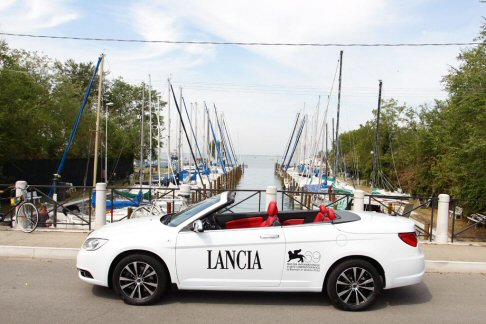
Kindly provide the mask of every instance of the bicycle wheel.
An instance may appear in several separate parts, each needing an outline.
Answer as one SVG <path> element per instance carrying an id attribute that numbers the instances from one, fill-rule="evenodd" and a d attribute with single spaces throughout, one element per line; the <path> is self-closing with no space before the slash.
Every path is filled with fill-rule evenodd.
<path id="1" fill-rule="evenodd" d="M 38 211 L 34 204 L 30 203 L 23 203 L 18 209 L 16 213 L 16 221 L 18 225 L 19 225 L 23 232 L 29 233 L 35 230 L 38 224 Z"/>
<path id="2" fill-rule="evenodd" d="M 152 206 L 150 205 L 143 205 L 138 207 L 132 212 L 132 213 L 130 217 L 131 219 L 134 218 L 139 218 L 147 216 L 150 216 Z"/>
<path id="3" fill-rule="evenodd" d="M 153 205 L 150 211 L 150 216 L 160 216 L 164 213 L 163 212 L 161 207 L 157 205 Z"/>

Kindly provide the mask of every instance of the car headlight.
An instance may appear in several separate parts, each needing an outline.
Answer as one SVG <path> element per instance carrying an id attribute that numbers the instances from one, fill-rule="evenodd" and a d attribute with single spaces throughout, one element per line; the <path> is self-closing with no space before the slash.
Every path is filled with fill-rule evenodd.
<path id="1" fill-rule="evenodd" d="M 83 243 L 82 248 L 88 251 L 93 251 L 98 249 L 104 245 L 108 240 L 107 239 L 97 238 L 89 238 Z"/>

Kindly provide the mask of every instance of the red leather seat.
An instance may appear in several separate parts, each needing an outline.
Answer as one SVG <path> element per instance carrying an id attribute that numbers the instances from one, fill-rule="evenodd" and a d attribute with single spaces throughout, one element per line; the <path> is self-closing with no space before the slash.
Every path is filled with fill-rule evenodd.
<path id="1" fill-rule="evenodd" d="M 320 205 L 318 214 L 316 216 L 313 222 L 323 222 L 325 217 L 327 216 L 327 209 L 324 204 Z"/>
<path id="2" fill-rule="evenodd" d="M 336 219 L 336 215 L 334 210 L 329 208 L 328 211 L 328 217 L 330 221 L 331 219 L 331 221 L 335 219 Z"/>
<path id="3" fill-rule="evenodd" d="M 314 222 L 322 222 L 331 221 L 337 218 L 336 217 L 334 210 L 330 208 L 326 208 L 326 206 L 322 204 L 319 208 L 319 211 L 314 220 Z"/>
<path id="4" fill-rule="evenodd" d="M 260 227 L 266 227 L 273 226 L 276 221 L 279 222 L 280 222 L 277 215 L 278 215 L 278 211 L 277 202 L 275 201 L 271 201 L 269 204 L 267 214 L 268 212 L 268 216 L 266 220 L 261 223 Z"/>

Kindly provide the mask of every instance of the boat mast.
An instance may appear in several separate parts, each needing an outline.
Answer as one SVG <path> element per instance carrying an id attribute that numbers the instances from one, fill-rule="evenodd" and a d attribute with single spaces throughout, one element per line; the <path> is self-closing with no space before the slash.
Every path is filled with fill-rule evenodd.
<path id="1" fill-rule="evenodd" d="M 151 94 L 152 90 L 151 85 L 151 76 L 150 74 L 148 75 L 149 79 L 149 98 L 148 96 L 149 104 L 149 186 L 152 186 L 152 126 L 152 109 Z"/>
<path id="2" fill-rule="evenodd" d="M 325 129 L 325 166 L 325 185 L 327 185 L 328 175 L 328 125 L 326 122 Z"/>
<path id="3" fill-rule="evenodd" d="M 144 111 L 145 91 L 145 84 L 146 83 L 142 82 L 142 96 L 141 117 L 141 135 L 140 156 L 140 172 L 139 176 L 140 188 L 142 188 L 143 184 L 143 167 L 144 169 L 143 162 L 143 156 L 144 136 Z"/>
<path id="4" fill-rule="evenodd" d="M 288 153 L 289 150 L 292 143 L 293 138 L 296 130 L 300 115 L 300 112 L 298 112 L 296 118 L 295 122 L 290 138 L 288 142 L 285 150 L 285 154 L 283 155 L 282 162 L 280 166 L 280 169 L 283 169 Z"/>
<path id="5" fill-rule="evenodd" d="M 339 126 L 340 104 L 341 93 L 342 73 L 342 62 L 343 52 L 341 49 L 340 53 L 339 66 L 338 92 L 337 112 L 336 127 L 335 143 L 336 148 L 335 155 L 335 162 L 333 167 L 333 171 L 334 183 L 336 183 L 337 177 L 336 169 L 337 167 L 339 156 Z"/>
<path id="6" fill-rule="evenodd" d="M 99 82 L 98 89 L 97 113 L 96 122 L 95 145 L 94 157 L 93 178 L 93 187 L 97 186 L 96 185 L 97 175 L 98 160 L 99 140 L 100 115 L 101 107 L 102 86 L 103 80 L 104 55 L 104 54 L 101 54 L 101 66 Z"/>
<path id="7" fill-rule="evenodd" d="M 180 117 L 178 126 L 179 124 L 178 145 L 178 150 L 179 168 L 178 172 L 182 171 L 183 164 L 182 159 L 182 117 L 181 119 Z M 182 105 L 182 87 L 179 87 L 180 96 L 179 97 L 179 103 L 178 105 L 174 97 L 174 100 L 177 108 L 180 105 Z"/>
<path id="8" fill-rule="evenodd" d="M 379 155 L 379 137 L 380 115 L 381 102 L 382 84 L 382 80 L 379 80 L 379 85 L 378 106 L 377 111 L 376 132 L 376 136 L 375 147 L 374 156 L 373 167 L 372 186 L 372 190 L 377 188 L 376 187 L 377 167 L 377 163 Z"/>
<path id="9" fill-rule="evenodd" d="M 158 181 L 158 185 L 160 188 L 161 184 L 161 181 L 160 156 L 161 153 L 160 148 L 161 135 L 160 112 L 160 99 L 158 96 L 157 101 L 157 149 L 157 163 Z"/>
<path id="10" fill-rule="evenodd" d="M 182 120 L 182 115 L 181 108 L 177 103 L 175 99 L 175 93 L 171 85 L 171 90 L 174 100 L 175 104 L 181 123 L 182 129 L 183 127 L 184 132 L 189 148 L 190 153 L 195 164 L 195 168 L 200 180 L 201 184 L 203 184 L 203 180 L 198 166 L 197 163 L 196 158 L 191 145 L 189 136 L 184 123 Z M 181 104 L 183 103 L 182 99 L 182 95 L 181 98 Z"/>

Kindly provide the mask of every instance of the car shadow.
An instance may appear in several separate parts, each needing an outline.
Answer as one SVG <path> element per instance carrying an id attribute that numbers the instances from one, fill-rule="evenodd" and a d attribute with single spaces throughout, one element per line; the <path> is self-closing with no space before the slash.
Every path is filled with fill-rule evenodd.
<path id="1" fill-rule="evenodd" d="M 98 297 L 115 300 L 119 300 L 121 301 L 118 295 L 110 288 L 96 285 L 95 284 L 92 288 L 92 293 L 97 297 Z"/>
<path id="2" fill-rule="evenodd" d="M 159 305 L 176 303 L 189 304 L 214 304 L 269 305 L 280 305 L 321 306 L 329 306 L 330 302 L 324 294 L 314 293 L 269 292 L 252 292 L 230 291 L 189 291 L 173 290 L 164 298 L 158 303 Z"/>
<path id="3" fill-rule="evenodd" d="M 173 304 L 213 304 L 254 305 L 309 306 L 330 306 L 332 305 L 328 297 L 323 293 L 267 292 L 203 291 L 195 290 L 196 291 L 184 290 L 170 289 L 163 298 L 152 306 L 168 305 Z M 381 309 L 391 306 L 406 305 L 415 305 L 427 303 L 433 298 L 426 284 L 422 282 L 416 285 L 392 289 L 383 291 L 369 311 Z M 120 300 L 119 296 L 110 288 L 98 286 L 92 286 L 92 293 L 97 297 L 113 300 Z"/>
<path id="4" fill-rule="evenodd" d="M 425 283 L 421 281 L 421 283 L 415 285 L 396 288 L 388 290 L 384 290 L 373 307 L 369 309 L 377 309 L 384 308 L 388 306 L 407 305 L 414 305 L 423 304 L 429 302 L 433 297 L 429 289 Z"/>

